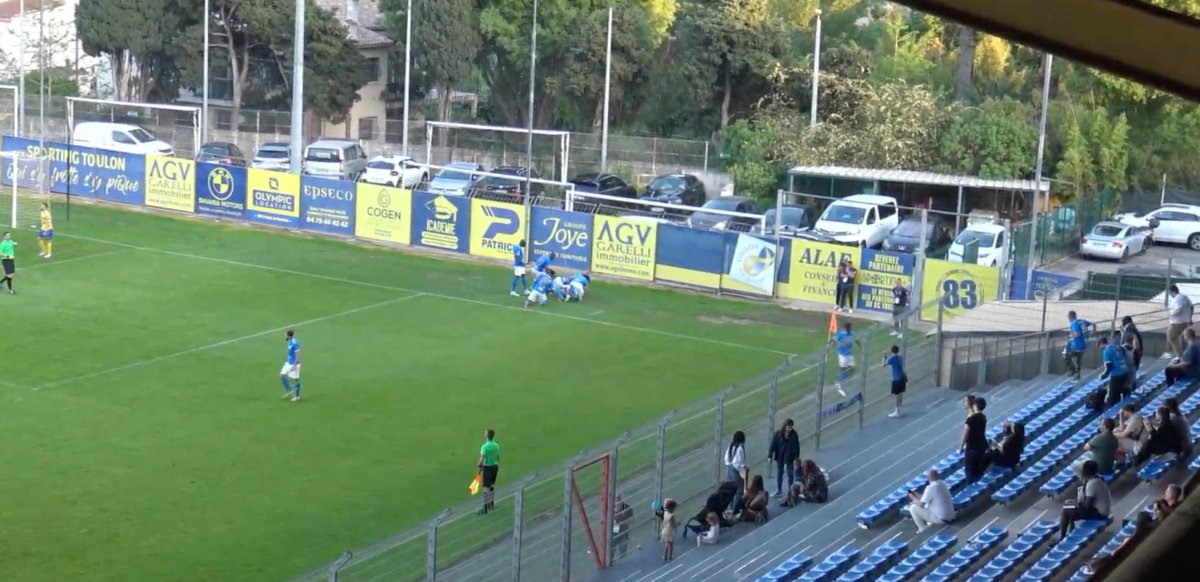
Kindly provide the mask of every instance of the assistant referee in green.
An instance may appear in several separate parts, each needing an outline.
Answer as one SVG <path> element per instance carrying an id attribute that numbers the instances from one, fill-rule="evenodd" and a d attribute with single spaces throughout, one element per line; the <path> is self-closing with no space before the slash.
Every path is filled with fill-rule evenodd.
<path id="1" fill-rule="evenodd" d="M 7 283 L 8 294 L 16 294 L 13 285 L 13 277 L 15 274 L 15 247 L 17 243 L 11 239 L 11 232 L 5 231 L 3 234 L 3 238 L 0 242 L 0 262 L 3 268 L 3 279 L 0 279 L 0 283 Z"/>
<path id="2" fill-rule="evenodd" d="M 495 440 L 495 431 L 488 428 L 485 432 L 485 442 L 481 445 L 478 463 L 478 468 L 482 478 L 481 486 L 485 489 L 484 498 L 484 505 L 479 514 L 485 514 L 490 510 L 494 509 L 494 489 L 499 469 L 500 446 Z"/>

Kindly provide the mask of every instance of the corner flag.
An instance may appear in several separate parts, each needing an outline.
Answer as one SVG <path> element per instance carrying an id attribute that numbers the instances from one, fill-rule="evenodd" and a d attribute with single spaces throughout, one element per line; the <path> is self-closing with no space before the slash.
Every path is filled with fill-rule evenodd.
<path id="1" fill-rule="evenodd" d="M 831 312 L 828 330 L 828 336 L 827 341 L 831 340 L 833 335 L 835 334 L 838 328 L 837 320 L 836 311 Z"/>

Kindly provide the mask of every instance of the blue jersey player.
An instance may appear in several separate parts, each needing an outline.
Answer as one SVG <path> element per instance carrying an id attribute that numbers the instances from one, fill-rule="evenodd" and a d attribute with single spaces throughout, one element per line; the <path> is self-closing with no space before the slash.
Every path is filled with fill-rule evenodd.
<path id="1" fill-rule="evenodd" d="M 280 372 L 281 381 L 284 389 L 284 399 L 290 398 L 294 402 L 299 400 L 301 396 L 301 387 L 300 372 L 301 368 L 300 355 L 300 342 L 295 337 L 294 331 L 288 330 L 285 335 L 287 351 L 286 360 Z M 294 389 L 289 380 L 295 380 Z"/>
<path id="2" fill-rule="evenodd" d="M 842 329 L 833 336 L 831 343 L 836 344 L 839 372 L 838 379 L 835 385 L 837 391 L 842 397 L 846 397 L 843 384 L 850 378 L 855 365 L 854 356 L 854 348 L 859 342 L 854 335 L 851 322 L 845 322 Z"/>
<path id="3" fill-rule="evenodd" d="M 528 292 L 528 284 L 526 274 L 527 268 L 525 262 L 525 252 L 526 242 L 523 238 L 518 244 L 513 246 L 513 276 L 510 289 L 510 294 L 515 297 L 519 295 L 516 289 L 518 281 L 522 284 L 522 293 Z"/>
<path id="4" fill-rule="evenodd" d="M 570 281 L 565 275 L 558 275 L 553 278 L 552 290 L 556 297 L 562 302 L 566 302 L 568 297 L 568 292 Z"/>
<path id="5" fill-rule="evenodd" d="M 582 301 L 586 293 L 586 289 L 590 281 L 590 274 L 581 272 L 575 274 L 571 279 L 568 288 L 569 299 L 577 301 Z"/>
<path id="6" fill-rule="evenodd" d="M 523 307 L 527 308 L 532 303 L 536 301 L 539 305 L 545 305 L 547 301 L 547 297 L 553 287 L 553 282 L 554 270 L 548 269 L 544 272 L 538 273 L 535 277 L 532 287 L 528 295 Z"/>
<path id="7" fill-rule="evenodd" d="M 550 251 L 550 253 L 543 255 L 536 260 L 534 264 L 534 271 L 535 275 L 540 275 L 548 270 L 552 261 L 556 258 L 556 253 Z"/>

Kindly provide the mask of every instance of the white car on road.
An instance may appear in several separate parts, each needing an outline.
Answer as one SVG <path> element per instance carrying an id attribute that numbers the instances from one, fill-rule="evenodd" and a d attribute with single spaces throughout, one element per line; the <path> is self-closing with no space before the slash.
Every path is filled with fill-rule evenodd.
<path id="1" fill-rule="evenodd" d="M 1200 250 L 1200 206 L 1177 204 L 1166 204 L 1158 209 L 1143 215 L 1135 213 L 1125 213 L 1114 216 L 1114 221 L 1133 226 L 1152 228 L 1152 238 L 1155 243 L 1167 243 L 1186 244 L 1193 250 Z"/>
<path id="2" fill-rule="evenodd" d="M 1117 260 L 1123 262 L 1131 256 L 1145 252 L 1148 240 L 1148 226 L 1132 226 L 1117 222 L 1105 221 L 1095 225 L 1092 230 L 1081 239 L 1079 252 L 1081 256 Z"/>
<path id="3" fill-rule="evenodd" d="M 428 181 L 428 174 L 426 169 L 416 164 L 410 157 L 395 155 L 382 155 L 374 158 L 369 161 L 360 181 L 374 184 L 385 185 L 402 188 L 415 188 L 423 182 Z"/>

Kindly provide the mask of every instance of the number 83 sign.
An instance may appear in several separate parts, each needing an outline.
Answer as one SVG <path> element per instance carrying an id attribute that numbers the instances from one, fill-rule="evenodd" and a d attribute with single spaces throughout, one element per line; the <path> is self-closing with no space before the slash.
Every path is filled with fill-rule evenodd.
<path id="1" fill-rule="evenodd" d="M 973 309 L 984 302 L 995 299 L 999 287 L 1000 273 L 999 268 L 928 259 L 925 263 L 925 269 L 922 286 L 922 296 L 926 302 L 921 315 L 924 320 L 936 320 L 938 315 L 938 304 L 931 301 L 936 297 L 941 297 L 941 306 L 945 311 L 945 317 L 954 317 L 967 310 Z"/>

